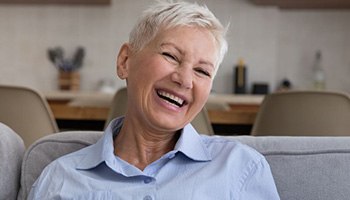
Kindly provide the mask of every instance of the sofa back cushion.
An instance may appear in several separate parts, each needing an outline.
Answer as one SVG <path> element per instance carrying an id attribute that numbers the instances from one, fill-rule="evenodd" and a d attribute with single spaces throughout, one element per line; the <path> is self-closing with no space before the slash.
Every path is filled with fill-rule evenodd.
<path id="1" fill-rule="evenodd" d="M 102 136 L 102 132 L 94 131 L 70 131 L 68 132 L 63 132 L 50 135 L 44 137 L 40 139 L 28 148 L 24 156 L 22 166 L 22 173 L 19 192 L 18 197 L 19 200 L 23 200 L 27 199 L 27 197 L 35 180 L 38 178 L 44 168 L 51 162 L 59 157 L 96 143 L 98 139 Z"/>
<path id="2" fill-rule="evenodd" d="M 283 137 L 279 136 L 271 137 L 237 136 L 225 136 L 229 139 L 237 140 L 254 148 L 265 156 L 270 165 L 281 199 L 286 200 L 294 200 L 305 199 L 310 200 L 349 199 L 350 195 L 350 175 L 349 171 L 350 161 L 350 137 Z M 28 149 L 23 159 L 21 183 L 21 187 L 18 199 L 26 199 L 32 185 L 39 175 L 45 166 L 58 157 L 90 145 L 94 143 L 102 136 L 102 132 L 78 131 L 72 131 L 70 132 L 64 132 L 46 136 L 35 143 Z"/>
<path id="3" fill-rule="evenodd" d="M 350 137 L 263 137 L 242 136 L 238 137 L 232 137 L 256 149 L 265 156 L 270 165 L 281 199 L 292 200 L 306 199 L 309 200 L 327 200 L 331 199 L 344 200 L 350 198 L 350 174 L 349 170 L 350 162 Z"/>

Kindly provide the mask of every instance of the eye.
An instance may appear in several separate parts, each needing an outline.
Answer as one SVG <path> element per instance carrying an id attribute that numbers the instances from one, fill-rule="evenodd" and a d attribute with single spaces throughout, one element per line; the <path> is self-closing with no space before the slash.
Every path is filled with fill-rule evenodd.
<path id="1" fill-rule="evenodd" d="M 202 75 L 209 77 L 211 77 L 211 73 L 204 69 L 200 68 L 195 68 L 195 71 L 201 74 Z"/>
<path id="2" fill-rule="evenodd" d="M 162 52 L 162 55 L 166 57 L 166 58 L 176 62 L 178 62 L 178 58 L 170 53 L 166 52 Z"/>

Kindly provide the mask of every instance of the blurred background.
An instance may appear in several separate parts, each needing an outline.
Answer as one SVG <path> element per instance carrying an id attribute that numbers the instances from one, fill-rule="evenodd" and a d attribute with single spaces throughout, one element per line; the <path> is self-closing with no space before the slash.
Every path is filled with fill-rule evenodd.
<path id="1" fill-rule="evenodd" d="M 316 51 L 322 51 L 322 62 L 326 85 L 326 89 L 350 93 L 350 25 L 350 9 L 343 4 L 320 6 L 307 3 L 311 0 L 306 0 L 304 5 L 293 5 L 293 0 L 289 8 L 284 8 L 273 1 L 261 0 L 202 0 L 197 2 L 208 6 L 224 24 L 230 23 L 228 35 L 229 50 L 214 81 L 213 92 L 218 93 L 233 93 L 233 69 L 241 57 L 247 68 L 247 92 L 251 91 L 252 83 L 263 83 L 268 85 L 271 91 L 276 90 L 282 79 L 288 79 L 295 89 L 311 89 L 313 84 L 312 77 Z M 93 91 L 101 89 L 101 84 L 107 84 L 116 90 L 124 86 L 125 82 L 118 80 L 115 74 L 115 59 L 120 46 L 128 39 L 128 34 L 141 12 L 154 0 L 101 0 L 102 4 L 85 4 L 73 4 L 23 3 L 6 3 L 6 0 L 0 0 L 0 84 L 11 84 L 28 86 L 43 91 L 58 90 L 58 71 L 47 57 L 47 49 L 59 46 L 64 50 L 66 57 L 72 56 L 78 47 L 84 47 L 85 55 L 80 73 L 80 91 Z M 273 2 L 268 5 L 263 5 L 267 2 Z M 288 0 L 277 1 L 283 2 Z"/>

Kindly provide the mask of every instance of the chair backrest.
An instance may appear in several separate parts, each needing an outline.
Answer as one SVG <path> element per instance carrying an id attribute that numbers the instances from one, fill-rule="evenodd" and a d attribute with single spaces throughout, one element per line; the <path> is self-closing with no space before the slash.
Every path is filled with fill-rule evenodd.
<path id="1" fill-rule="evenodd" d="M 192 121 L 191 123 L 192 125 L 197 131 L 199 133 L 207 135 L 214 135 L 214 131 L 210 121 L 206 107 L 204 106 L 202 109 Z"/>
<path id="2" fill-rule="evenodd" d="M 108 127 L 107 126 L 111 120 L 115 118 L 123 115 L 126 113 L 127 105 L 127 88 L 125 87 L 120 89 L 115 93 L 115 94 L 112 101 L 110 110 L 108 118 L 106 121 L 105 127 Z M 196 130 L 200 133 L 208 135 L 213 135 L 214 131 L 208 116 L 208 113 L 205 107 L 204 107 L 191 123 Z"/>
<path id="3" fill-rule="evenodd" d="M 0 123 L 0 200 L 13 200 L 17 198 L 17 194 L 19 187 L 19 183 L 21 171 L 21 165 L 23 156 L 25 151 L 25 147 L 22 139 L 10 128 L 4 124 Z"/>
<path id="4" fill-rule="evenodd" d="M 23 200 L 27 199 L 27 197 L 34 182 L 39 176 L 44 168 L 51 162 L 59 157 L 96 143 L 98 139 L 102 136 L 102 132 L 94 131 L 71 131 L 69 132 L 64 132 L 48 135 L 41 138 L 28 148 L 23 158 L 20 184 L 20 188 L 18 196 L 18 200 Z"/>
<path id="5" fill-rule="evenodd" d="M 0 122 L 6 124 L 19 134 L 27 147 L 42 136 L 56 132 L 58 132 L 58 128 L 55 120 L 49 106 L 47 102 L 39 92 L 29 88 L 16 86 L 10 86 L 0 85 Z"/>
<path id="6" fill-rule="evenodd" d="M 341 93 L 321 91 L 294 91 L 292 92 L 285 92 L 269 94 L 264 99 L 261 105 L 252 129 L 252 135 L 286 135 L 293 136 L 297 135 L 308 136 L 317 136 L 336 135 L 341 136 L 350 135 L 350 97 Z"/>
<path id="7" fill-rule="evenodd" d="M 113 98 L 110 109 L 108 118 L 107 119 L 105 125 L 105 127 L 107 127 L 110 121 L 115 118 L 123 115 L 126 113 L 127 105 L 127 88 L 125 87 L 118 89 L 117 91 L 113 97 Z"/>

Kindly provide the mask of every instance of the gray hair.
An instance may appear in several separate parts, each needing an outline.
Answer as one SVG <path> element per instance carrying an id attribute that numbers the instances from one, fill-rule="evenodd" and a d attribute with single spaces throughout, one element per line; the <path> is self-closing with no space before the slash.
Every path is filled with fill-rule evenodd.
<path id="1" fill-rule="evenodd" d="M 167 29 L 176 27 L 177 26 L 192 26 L 204 28 L 211 32 L 217 42 L 218 48 L 218 59 L 216 65 L 216 70 L 217 70 L 222 61 L 224 56 L 227 51 L 227 42 L 225 38 L 226 29 L 214 15 L 206 6 L 201 6 L 196 3 L 190 3 L 181 1 L 177 2 L 169 1 L 159 1 L 144 12 L 142 16 L 132 30 L 129 36 L 129 42 L 133 51 L 139 51 L 153 39 L 161 28 Z"/>

